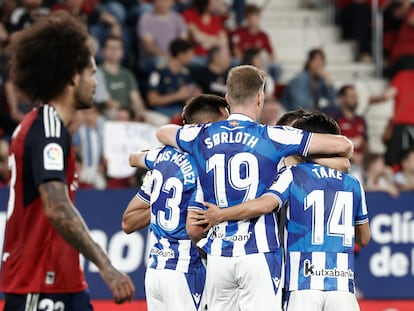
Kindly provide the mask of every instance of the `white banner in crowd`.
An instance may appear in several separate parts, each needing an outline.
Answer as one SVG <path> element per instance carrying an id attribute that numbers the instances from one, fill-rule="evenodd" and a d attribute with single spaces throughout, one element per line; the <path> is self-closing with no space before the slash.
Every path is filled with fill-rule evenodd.
<path id="1" fill-rule="evenodd" d="M 105 122 L 103 135 L 104 155 L 107 161 L 107 173 L 109 177 L 118 178 L 123 178 L 128 177 L 134 174 L 135 169 L 130 167 L 128 159 L 130 153 L 146 149 L 150 149 L 161 146 L 156 137 L 156 132 L 157 128 L 149 124 L 134 122 L 117 122 L 109 121 Z"/>

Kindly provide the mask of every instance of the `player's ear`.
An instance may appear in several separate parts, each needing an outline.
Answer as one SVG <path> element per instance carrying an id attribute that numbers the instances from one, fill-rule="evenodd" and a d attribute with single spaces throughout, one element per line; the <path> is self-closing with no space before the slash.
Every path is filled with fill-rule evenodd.
<path id="1" fill-rule="evenodd" d="M 77 86 L 79 83 L 80 79 L 80 75 L 81 74 L 77 73 L 72 77 L 71 83 L 70 81 L 71 86 Z"/>
<path id="2" fill-rule="evenodd" d="M 225 99 L 228 104 L 230 102 L 228 93 L 225 93 Z"/>

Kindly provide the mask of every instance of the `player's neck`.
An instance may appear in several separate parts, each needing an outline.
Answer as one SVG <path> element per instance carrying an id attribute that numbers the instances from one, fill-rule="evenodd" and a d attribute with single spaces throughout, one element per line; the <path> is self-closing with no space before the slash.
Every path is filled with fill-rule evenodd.
<path id="1" fill-rule="evenodd" d="M 63 94 L 49 101 L 49 105 L 53 106 L 57 113 L 60 119 L 61 119 L 65 126 L 66 126 L 72 121 L 76 114 L 76 110 L 72 97 L 67 94 L 68 91 L 65 91 Z"/>

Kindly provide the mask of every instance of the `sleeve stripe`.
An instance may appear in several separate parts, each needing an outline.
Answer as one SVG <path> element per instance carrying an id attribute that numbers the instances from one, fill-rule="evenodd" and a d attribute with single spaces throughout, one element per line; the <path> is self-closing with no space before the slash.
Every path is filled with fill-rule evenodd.
<path id="1" fill-rule="evenodd" d="M 48 111 L 48 107 L 46 104 L 43 108 L 43 117 L 44 127 L 45 135 L 48 139 L 50 136 L 49 117 Z"/>
<path id="2" fill-rule="evenodd" d="M 61 121 L 58 116 L 56 112 L 52 107 L 48 105 L 44 105 L 43 108 L 43 119 L 45 135 L 46 138 L 54 137 L 59 138 L 61 135 Z"/>
<path id="3" fill-rule="evenodd" d="M 369 219 L 368 218 L 361 220 L 357 220 L 355 221 L 355 225 L 359 225 L 364 224 L 369 222 Z"/>
<path id="4" fill-rule="evenodd" d="M 150 201 L 146 198 L 140 193 L 137 193 L 136 196 L 143 201 L 148 204 L 150 204 Z"/>
<path id="5" fill-rule="evenodd" d="M 307 156 L 310 143 L 312 137 L 312 133 L 308 133 L 308 136 L 305 138 L 304 136 L 305 142 L 303 149 L 303 156 Z"/>
<path id="6" fill-rule="evenodd" d="M 55 119 L 53 113 L 53 111 L 51 107 L 48 107 L 49 112 L 48 117 L 49 117 L 50 131 L 50 136 L 52 137 L 56 137 L 55 128 Z"/>

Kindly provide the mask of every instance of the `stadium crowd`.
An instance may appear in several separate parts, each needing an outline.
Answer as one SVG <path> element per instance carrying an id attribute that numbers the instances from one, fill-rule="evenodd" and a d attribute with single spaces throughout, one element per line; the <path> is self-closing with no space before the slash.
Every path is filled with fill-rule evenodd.
<path id="1" fill-rule="evenodd" d="M 261 21 L 262 1 L 234 0 L 155 0 L 151 1 L 103 0 L 4 0 L 0 5 L 0 186 L 6 186 L 8 178 L 7 163 L 8 143 L 15 127 L 32 107 L 16 91 L 9 78 L 8 65 L 8 47 L 15 33 L 52 12 L 64 10 L 82 19 L 88 28 L 95 51 L 95 57 L 98 67 L 96 78 L 98 82 L 94 108 L 79 113 L 78 122 L 73 125 L 73 142 L 76 147 L 82 187 L 99 189 L 138 186 L 143 171 L 122 180 L 106 176 L 106 163 L 103 151 L 103 128 L 105 121 L 145 122 L 157 127 L 169 123 L 182 124 L 181 111 L 184 103 L 195 95 L 207 93 L 223 96 L 226 92 L 226 78 L 230 69 L 237 64 L 251 64 L 267 72 L 265 105 L 260 122 L 274 125 L 284 112 L 298 108 L 323 111 L 335 118 L 343 134 L 354 142 L 355 152 L 351 160 L 351 172 L 363 182 L 367 191 L 385 191 L 396 197 L 400 191 L 414 190 L 414 116 L 412 109 L 414 98 L 410 82 L 414 76 L 413 17 L 414 10 L 409 0 L 379 1 L 384 13 L 384 54 L 388 59 L 384 74 L 390 81 L 390 87 L 381 94 L 371 94 L 369 104 L 391 100 L 395 101 L 394 115 L 384 132 L 384 141 L 389 147 L 385 155 L 370 153 L 366 119 L 356 113 L 358 105 L 358 93 L 355 85 L 347 84 L 338 88 L 326 69 L 325 53 L 320 47 L 309 51 L 302 71 L 286 84 L 279 80 L 284 68 L 277 62 L 277 44 L 271 41 Z M 370 62 L 372 58 L 371 35 L 371 2 L 362 0 L 334 1 L 337 8 L 337 23 L 341 26 L 343 38 L 357 41 L 357 60 Z M 326 1 L 303 1 L 304 6 L 321 7 Z"/>

